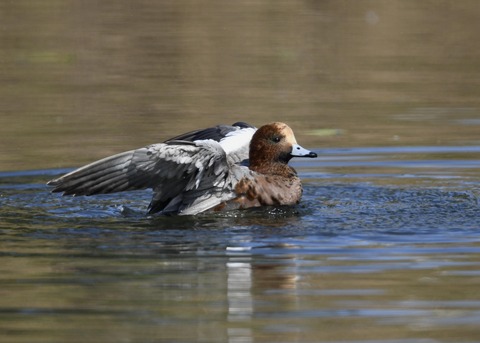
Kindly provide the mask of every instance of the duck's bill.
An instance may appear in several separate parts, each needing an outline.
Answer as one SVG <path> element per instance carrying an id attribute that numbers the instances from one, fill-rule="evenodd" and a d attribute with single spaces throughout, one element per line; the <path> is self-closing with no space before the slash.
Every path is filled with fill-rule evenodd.
<path id="1" fill-rule="evenodd" d="M 296 157 L 306 157 L 313 158 L 317 157 L 317 154 L 304 148 L 297 144 L 293 144 L 292 147 L 292 149 L 291 156 Z"/>

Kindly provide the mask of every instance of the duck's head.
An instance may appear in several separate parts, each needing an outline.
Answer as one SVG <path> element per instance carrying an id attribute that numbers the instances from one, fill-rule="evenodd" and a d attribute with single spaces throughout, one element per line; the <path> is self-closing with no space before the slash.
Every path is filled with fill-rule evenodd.
<path id="1" fill-rule="evenodd" d="M 265 172 L 263 169 L 269 168 L 269 164 L 287 164 L 292 157 L 308 157 L 312 158 L 317 157 L 317 154 L 298 145 L 292 130 L 287 124 L 280 122 L 275 122 L 263 126 L 258 129 L 253 136 L 250 145 L 249 160 L 250 158 L 250 169 Z"/>

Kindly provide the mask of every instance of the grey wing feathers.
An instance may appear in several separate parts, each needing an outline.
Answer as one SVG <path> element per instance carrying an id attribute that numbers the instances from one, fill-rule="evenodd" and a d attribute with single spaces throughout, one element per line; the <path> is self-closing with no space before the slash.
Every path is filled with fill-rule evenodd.
<path id="1" fill-rule="evenodd" d="M 51 192 L 62 192 L 66 195 L 86 195 L 101 194 L 131 190 L 148 188 L 151 180 L 148 174 L 148 159 L 145 158 L 147 149 L 143 148 L 114 155 L 92 163 L 71 172 L 59 178 L 50 181 L 46 184 L 55 188 Z M 139 169 L 141 165 L 145 170 Z"/>
<path id="2" fill-rule="evenodd" d="M 161 183 L 154 187 L 154 196 L 149 207 L 149 213 L 155 213 L 161 211 L 165 213 L 172 212 L 177 212 L 181 214 L 196 214 L 219 204 L 223 198 L 229 196 L 229 192 L 224 190 L 225 180 L 229 177 L 227 159 L 224 151 L 218 143 L 212 140 L 191 142 L 198 150 L 193 159 L 184 159 L 187 167 L 175 173 L 175 181 L 167 184 Z M 178 172 L 182 173 L 181 176 L 180 178 Z"/>
<path id="3" fill-rule="evenodd" d="M 168 206 L 170 212 L 176 212 L 183 208 L 187 208 L 195 200 L 187 195 L 198 189 L 206 189 L 203 193 L 208 194 L 210 188 L 214 189 L 228 173 L 228 166 L 225 153 L 219 144 L 211 140 L 192 142 L 175 142 L 156 144 L 143 148 L 122 153 L 97 161 L 73 171 L 61 177 L 47 183 L 54 187 L 53 192 L 61 192 L 65 195 L 86 195 L 101 194 L 131 190 L 150 188 L 154 188 L 154 196 L 149 207 L 149 212 L 153 213 L 161 211 Z"/>

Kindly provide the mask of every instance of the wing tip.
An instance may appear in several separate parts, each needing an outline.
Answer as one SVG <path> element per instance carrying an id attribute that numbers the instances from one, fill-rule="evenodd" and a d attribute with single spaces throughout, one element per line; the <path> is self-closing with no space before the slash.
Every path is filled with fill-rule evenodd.
<path id="1" fill-rule="evenodd" d="M 55 187 L 59 185 L 59 180 L 57 179 L 54 179 L 47 181 L 46 185 L 50 187 Z"/>

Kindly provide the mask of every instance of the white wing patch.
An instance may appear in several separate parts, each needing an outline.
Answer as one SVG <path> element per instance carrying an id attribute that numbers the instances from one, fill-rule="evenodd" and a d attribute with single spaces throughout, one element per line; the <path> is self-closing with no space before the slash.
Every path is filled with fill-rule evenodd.
<path id="1" fill-rule="evenodd" d="M 237 151 L 249 146 L 251 140 L 253 135 L 257 129 L 255 128 L 244 128 L 244 129 L 232 131 L 226 134 L 225 137 L 221 139 L 219 143 L 227 155 L 234 153 Z"/>

